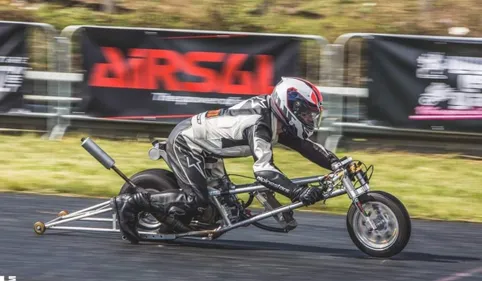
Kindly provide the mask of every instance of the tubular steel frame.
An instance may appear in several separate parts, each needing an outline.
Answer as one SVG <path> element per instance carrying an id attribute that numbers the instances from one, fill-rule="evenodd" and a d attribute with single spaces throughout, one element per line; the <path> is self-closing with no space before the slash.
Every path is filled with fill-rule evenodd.
<path id="1" fill-rule="evenodd" d="M 174 234 L 162 234 L 154 232 L 143 231 L 139 231 L 140 237 L 147 241 L 152 240 L 172 240 L 183 237 L 200 237 L 204 239 L 212 239 L 213 236 L 222 234 L 233 229 L 253 223 L 270 217 L 279 213 L 296 209 L 304 206 L 302 202 L 293 203 L 279 207 L 270 211 L 264 212 L 242 221 L 233 224 L 225 214 L 223 215 L 224 208 L 219 203 L 217 196 L 231 195 L 256 191 L 263 191 L 267 189 L 265 186 L 258 184 L 248 184 L 246 185 L 238 185 L 226 191 L 222 191 L 210 188 L 209 195 L 211 199 L 215 204 L 223 219 L 223 226 L 212 230 L 205 230 Z M 36 224 L 34 227 L 38 234 L 42 234 L 47 229 L 73 230 L 103 232 L 121 232 L 117 225 L 117 220 L 115 212 L 110 206 L 110 200 L 109 200 L 69 214 L 60 215 L 56 218 L 45 223 L 41 232 L 42 227 Z M 85 221 L 106 222 L 111 223 L 112 228 L 69 226 L 59 226 L 72 221 Z M 336 197 L 348 193 L 350 197 L 359 195 L 368 191 L 369 187 L 365 186 L 347 192 L 347 189 L 339 189 L 329 193 L 325 199 Z M 299 185 L 315 183 L 319 183 L 325 179 L 327 175 L 322 176 L 315 176 L 292 179 L 294 183 Z M 94 216 L 112 211 L 112 218 L 100 218 Z M 346 174 L 342 176 L 331 173 L 336 176 L 330 180 L 335 181 L 342 177 L 345 181 Z M 352 161 L 349 157 L 346 161 Z"/>

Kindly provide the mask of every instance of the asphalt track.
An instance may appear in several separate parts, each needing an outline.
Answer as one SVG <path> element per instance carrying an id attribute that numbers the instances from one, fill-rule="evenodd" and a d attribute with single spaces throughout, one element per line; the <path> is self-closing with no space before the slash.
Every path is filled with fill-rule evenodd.
<path id="1" fill-rule="evenodd" d="M 9 194 L 0 194 L 0 276 L 16 276 L 17 281 L 30 280 L 160 280 L 331 280 L 435 280 L 439 281 L 460 280 L 482 280 L 482 224 L 434 222 L 414 220 L 412 239 L 404 252 L 391 259 L 377 259 L 366 256 L 353 245 L 346 231 L 344 217 L 318 214 L 296 213 L 299 227 L 288 234 L 269 233 L 253 227 L 237 229 L 214 241 L 198 241 L 180 240 L 175 243 L 147 243 L 132 245 L 122 240 L 117 233 L 78 232 L 69 230 L 47 230 L 43 236 L 37 236 L 32 229 L 33 223 L 38 220 L 46 221 L 51 219 L 62 209 L 74 211 L 102 201 L 98 200 L 62 197 Z"/>

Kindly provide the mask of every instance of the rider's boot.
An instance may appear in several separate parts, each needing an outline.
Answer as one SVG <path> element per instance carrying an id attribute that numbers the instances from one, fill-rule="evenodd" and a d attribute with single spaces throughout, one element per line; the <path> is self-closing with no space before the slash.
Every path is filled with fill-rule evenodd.
<path id="1" fill-rule="evenodd" d="M 294 213 L 290 210 L 274 215 L 274 217 L 283 228 L 287 231 L 291 231 L 297 227 L 297 222 L 294 218 Z M 266 192 L 260 192 L 259 195 L 264 197 L 261 200 L 264 206 L 267 211 L 271 211 L 280 207 L 282 207 L 281 203 L 275 198 L 274 192 L 268 191 Z"/>
<path id="2" fill-rule="evenodd" d="M 199 202 L 197 201 L 195 196 L 186 193 L 180 190 L 174 190 L 151 195 L 151 204 L 152 208 L 151 213 L 158 221 L 167 225 L 175 232 L 178 233 L 193 231 L 187 226 L 193 217 L 200 213 L 204 210 Z"/>
<path id="3" fill-rule="evenodd" d="M 111 199 L 110 204 L 111 206 L 116 212 L 119 224 L 120 230 L 123 236 L 132 243 L 139 243 L 140 238 L 136 229 L 137 224 L 138 220 L 138 213 L 146 209 L 150 206 L 149 200 L 150 194 L 146 192 L 140 192 L 132 194 L 127 193 L 119 195 Z"/>
<path id="4" fill-rule="evenodd" d="M 132 194 L 122 194 L 116 197 L 111 200 L 111 206 L 116 210 L 120 228 L 123 235 L 132 243 L 138 243 L 141 239 L 136 228 L 138 220 L 138 214 L 143 211 L 150 213 L 162 223 L 166 223 L 177 232 L 189 231 L 190 229 L 179 220 L 182 219 L 188 219 L 196 214 L 197 210 L 197 205 L 193 196 L 185 194 L 182 190 L 169 190 L 161 193 L 153 194 L 146 192 L 139 192 Z"/>
<path id="5" fill-rule="evenodd" d="M 322 200 L 324 198 L 323 195 L 323 191 L 317 187 L 299 186 L 295 188 L 294 188 L 289 195 L 290 200 L 293 202 L 302 201 L 305 205 L 309 205 L 314 204 L 318 201 Z"/>

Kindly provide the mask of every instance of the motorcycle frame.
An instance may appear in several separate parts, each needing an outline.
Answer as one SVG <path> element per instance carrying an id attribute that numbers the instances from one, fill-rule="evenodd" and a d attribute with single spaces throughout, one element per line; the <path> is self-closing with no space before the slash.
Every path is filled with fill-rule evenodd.
<path id="1" fill-rule="evenodd" d="M 224 207 L 220 204 L 219 197 L 221 196 L 241 194 L 257 191 L 268 191 L 269 189 L 262 185 L 255 183 L 241 185 L 234 185 L 228 190 L 219 190 L 212 188 L 209 189 L 209 197 L 216 207 L 222 217 L 223 223 L 218 229 L 194 231 L 176 234 L 160 234 L 156 232 L 143 231 L 139 231 L 139 235 L 143 241 L 174 240 L 178 238 L 189 237 L 195 238 L 210 239 L 234 229 L 268 218 L 282 212 L 288 211 L 300 208 L 305 206 L 302 202 L 297 202 L 282 206 L 267 212 L 263 212 L 252 217 L 235 223 L 231 222 Z M 60 213 L 58 217 L 44 224 L 44 231 L 48 229 L 71 230 L 105 232 L 121 232 L 117 225 L 116 214 L 110 206 L 110 199 L 103 202 L 75 212 L 70 214 Z M 340 196 L 347 193 L 350 198 L 357 207 L 364 213 L 357 199 L 360 195 L 369 191 L 369 185 L 366 183 L 356 189 L 352 183 L 344 166 L 353 160 L 349 157 L 338 164 L 338 169 L 331 173 L 326 175 L 296 178 L 291 180 L 298 185 L 305 185 L 309 184 L 320 183 L 325 180 L 329 180 L 333 183 L 341 179 L 343 183 L 343 189 L 332 190 L 326 194 L 324 200 Z M 86 221 L 107 222 L 111 223 L 112 228 L 92 227 L 66 226 L 59 226 L 72 221 Z M 112 211 L 112 218 L 100 218 L 94 216 Z M 131 182 L 114 166 L 114 170 L 124 178 L 127 182 Z"/>

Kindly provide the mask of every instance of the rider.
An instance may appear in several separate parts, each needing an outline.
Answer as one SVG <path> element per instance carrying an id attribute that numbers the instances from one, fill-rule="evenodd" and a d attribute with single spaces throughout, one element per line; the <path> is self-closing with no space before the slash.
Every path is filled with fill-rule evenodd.
<path id="1" fill-rule="evenodd" d="M 124 236 L 134 244 L 140 240 L 136 227 L 139 212 L 149 212 L 161 222 L 167 223 L 181 231 L 190 231 L 188 227 L 180 222 L 182 218 L 191 218 L 201 213 L 208 205 L 208 186 L 214 186 L 226 174 L 223 161 L 225 157 L 235 157 L 252 156 L 254 160 L 253 171 L 258 182 L 273 191 L 288 197 L 293 202 L 299 201 L 306 205 L 311 205 L 322 199 L 322 191 L 318 188 L 296 185 L 285 176 L 273 163 L 273 145 L 279 143 L 296 150 L 306 158 L 322 167 L 331 170 L 331 163 L 337 160 L 337 157 L 322 146 L 308 139 L 314 132 L 315 123 L 322 112 L 323 97 L 317 88 L 311 83 L 303 79 L 291 77 L 284 77 L 275 87 L 271 95 L 262 95 L 250 98 L 229 108 L 208 111 L 198 114 L 179 123 L 169 135 L 166 145 L 167 161 L 175 175 L 180 189 L 170 190 L 155 194 L 141 191 L 131 194 L 123 194 L 113 198 L 111 204 L 118 214 L 120 228 Z"/>

